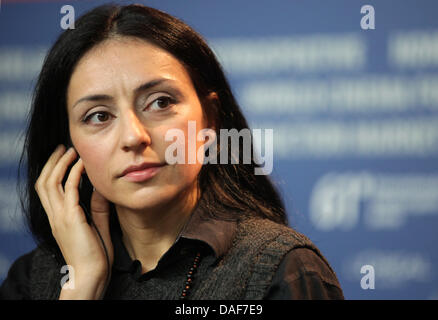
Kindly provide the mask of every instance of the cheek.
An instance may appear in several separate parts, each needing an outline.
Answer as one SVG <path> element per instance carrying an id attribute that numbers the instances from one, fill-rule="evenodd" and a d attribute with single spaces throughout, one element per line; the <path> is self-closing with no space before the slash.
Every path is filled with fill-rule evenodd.
<path id="1" fill-rule="evenodd" d="M 110 158 L 106 149 L 104 143 L 78 143 L 75 144 L 77 152 L 78 152 L 84 164 L 85 170 L 89 178 L 93 185 L 100 190 L 105 189 L 105 186 L 109 183 L 105 182 L 109 177 L 106 173 L 108 172 L 107 167 L 108 163 L 107 163 Z"/>
<path id="2" fill-rule="evenodd" d="M 186 163 L 189 162 L 188 158 L 190 154 L 192 158 L 197 156 L 192 154 L 193 152 L 197 153 L 199 148 L 204 145 L 207 141 L 198 141 L 197 137 L 199 132 L 206 127 L 206 122 L 203 116 L 202 108 L 194 102 L 195 103 L 192 104 L 196 106 L 189 106 L 176 118 L 170 123 L 166 124 L 166 128 L 160 132 L 157 138 L 162 140 L 161 146 L 162 144 L 165 148 L 175 141 L 165 141 L 164 137 L 165 137 L 167 131 L 171 129 L 177 129 L 184 133 L 184 147 L 186 159 Z"/>
<path id="3" fill-rule="evenodd" d="M 189 190 L 193 190 L 194 185 L 202 165 L 196 164 L 175 164 L 173 165 L 169 165 L 166 174 L 160 182 L 157 191 L 165 197 L 169 197 L 171 198 L 180 193 Z"/>
<path id="4" fill-rule="evenodd" d="M 179 129 L 184 135 L 184 139 L 178 140 L 179 142 L 183 143 L 183 146 L 179 145 L 184 151 L 185 157 L 184 163 L 178 163 L 171 165 L 169 165 L 167 174 L 163 182 L 166 184 L 170 184 L 181 187 L 188 187 L 194 182 L 202 167 L 202 163 L 199 163 L 197 157 L 198 150 L 205 144 L 205 141 L 197 141 L 196 137 L 198 133 L 203 127 L 202 119 L 197 119 L 185 117 L 181 117 L 181 118 L 170 123 L 166 124 L 166 126 L 154 131 L 154 135 L 152 139 L 154 145 L 153 147 L 162 161 L 166 161 L 166 149 L 173 144 L 172 150 L 175 150 L 176 136 L 170 141 L 166 141 L 165 138 L 167 131 L 173 129 Z M 189 125 L 188 121 L 196 121 Z M 173 155 L 176 156 L 175 152 Z"/>

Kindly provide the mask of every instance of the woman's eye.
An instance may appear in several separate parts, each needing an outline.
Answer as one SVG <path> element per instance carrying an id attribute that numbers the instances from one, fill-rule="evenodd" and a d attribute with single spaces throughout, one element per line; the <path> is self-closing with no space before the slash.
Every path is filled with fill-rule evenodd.
<path id="1" fill-rule="evenodd" d="M 84 118 L 83 122 L 87 123 L 93 120 L 92 122 L 95 123 L 101 123 L 107 121 L 109 117 L 108 113 L 100 111 L 101 112 L 96 112 L 91 114 Z"/>
<path id="2" fill-rule="evenodd" d="M 153 101 L 150 105 L 151 108 L 154 108 L 154 106 L 156 110 L 160 110 L 168 108 L 171 104 L 175 103 L 175 100 L 168 96 L 162 96 Z"/>
<path id="3" fill-rule="evenodd" d="M 169 106 L 176 103 L 176 100 L 168 96 L 161 96 L 153 101 L 152 103 L 148 105 L 148 108 L 156 109 L 154 110 L 156 111 L 164 110 L 170 107 Z M 84 123 L 101 124 L 109 120 L 110 116 L 109 113 L 102 111 L 97 111 L 87 116 L 82 120 Z"/>

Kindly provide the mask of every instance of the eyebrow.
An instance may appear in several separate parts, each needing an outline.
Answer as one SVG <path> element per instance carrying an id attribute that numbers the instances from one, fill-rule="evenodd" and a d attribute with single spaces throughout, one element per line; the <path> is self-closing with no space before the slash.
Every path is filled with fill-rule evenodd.
<path id="1" fill-rule="evenodd" d="M 134 90 L 135 95 L 137 95 L 141 92 L 154 87 L 164 82 L 172 82 L 174 81 L 170 79 L 160 78 L 159 79 L 155 79 L 140 85 L 135 89 Z M 72 108 L 73 108 L 80 103 L 86 101 L 96 101 L 111 100 L 113 97 L 109 95 L 103 94 L 93 94 L 95 95 L 90 95 L 83 97 L 76 101 Z"/>

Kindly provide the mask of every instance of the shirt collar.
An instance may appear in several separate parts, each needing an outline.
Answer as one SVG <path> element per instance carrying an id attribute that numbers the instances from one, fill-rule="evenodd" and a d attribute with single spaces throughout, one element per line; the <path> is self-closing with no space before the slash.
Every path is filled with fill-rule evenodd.
<path id="1" fill-rule="evenodd" d="M 237 225 L 236 221 L 232 220 L 227 220 L 217 219 L 210 217 L 199 201 L 197 205 L 194 209 L 189 219 L 172 247 L 182 238 L 186 239 L 198 240 L 206 243 L 214 252 L 217 259 L 222 256 L 228 251 L 232 244 Z M 111 235 L 114 251 L 114 266 L 121 270 L 128 271 L 132 271 L 133 266 L 133 262 L 122 240 L 122 232 L 118 221 L 116 212 L 113 205 L 111 205 L 112 209 L 111 216 L 112 216 L 111 227 Z"/>
<path id="2" fill-rule="evenodd" d="M 183 229 L 181 233 L 181 237 L 189 239 L 193 239 L 200 240 L 208 244 L 214 251 L 217 258 L 221 257 L 228 251 L 232 244 L 237 225 L 235 221 L 215 219 L 209 216 L 203 209 L 199 203 L 198 204 L 191 216 L 189 221 Z"/>

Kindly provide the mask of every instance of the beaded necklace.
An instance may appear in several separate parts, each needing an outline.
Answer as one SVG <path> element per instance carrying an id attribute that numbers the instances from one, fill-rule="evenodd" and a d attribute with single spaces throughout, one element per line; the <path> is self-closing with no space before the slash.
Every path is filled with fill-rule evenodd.
<path id="1" fill-rule="evenodd" d="M 188 296 L 194 280 L 194 276 L 197 270 L 199 262 L 201 258 L 201 253 L 199 252 L 198 251 L 193 262 L 193 264 L 190 268 L 187 275 L 187 279 L 185 283 L 184 288 L 179 299 L 182 300 L 186 299 Z"/>

